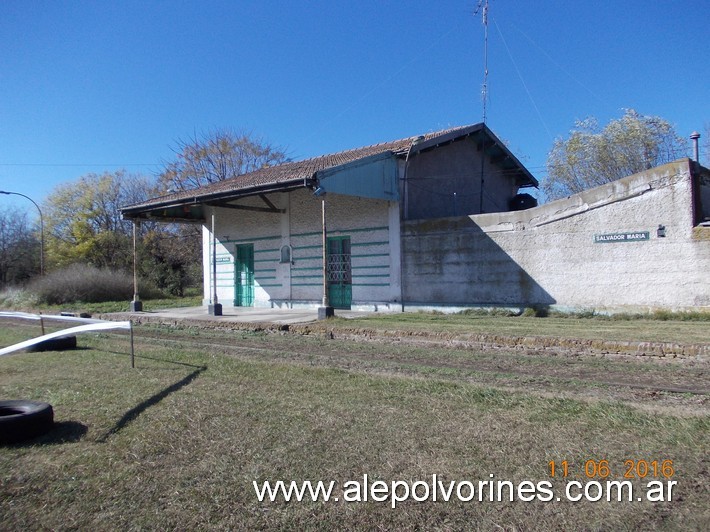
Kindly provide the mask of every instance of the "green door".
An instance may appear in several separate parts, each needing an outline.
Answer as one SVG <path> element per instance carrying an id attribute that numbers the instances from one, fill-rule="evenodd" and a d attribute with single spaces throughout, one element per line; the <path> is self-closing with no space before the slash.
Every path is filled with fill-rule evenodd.
<path id="1" fill-rule="evenodd" d="M 350 237 L 328 237 L 327 248 L 328 259 L 327 264 L 328 294 L 330 306 L 342 309 L 350 309 L 352 301 L 351 245 Z"/>
<path id="2" fill-rule="evenodd" d="M 254 300 L 254 248 L 253 244 L 236 245 L 235 262 L 235 294 L 234 305 L 248 307 L 253 306 Z"/>

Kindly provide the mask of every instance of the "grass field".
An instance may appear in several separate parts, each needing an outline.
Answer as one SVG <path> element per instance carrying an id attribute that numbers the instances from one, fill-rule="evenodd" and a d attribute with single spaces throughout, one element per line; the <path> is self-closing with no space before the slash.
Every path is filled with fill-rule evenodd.
<path id="1" fill-rule="evenodd" d="M 137 369 L 130 369 L 126 335 L 81 335 L 77 351 L 0 356 L 0 397 L 45 400 L 54 405 L 56 428 L 28 444 L 0 447 L 0 530 L 56 529 L 128 530 L 149 529 L 371 529 L 706 530 L 710 525 L 708 362 L 701 360 L 657 360 L 572 353 L 421 347 L 334 339 L 324 336 L 145 327 L 136 328 Z M 393 509 L 390 501 L 345 502 L 341 489 L 339 501 L 258 502 L 253 481 L 336 481 L 339 488 L 351 480 L 430 482 L 434 474 L 445 483 L 488 480 L 550 482 L 555 496 L 551 501 L 471 501 L 402 501 Z M 630 461 L 658 463 L 659 471 L 634 480 L 634 501 L 569 502 L 564 498 L 565 481 L 622 480 Z M 677 481 L 671 501 L 653 502 L 635 500 L 649 480 Z M 34 328 L 16 323 L 0 327 L 0 346 L 34 336 Z M 679 335 L 702 343 L 708 323 L 693 323 Z M 673 477 L 665 479 L 660 464 L 672 459 Z M 581 330 L 601 324 L 571 320 Z M 668 386 L 685 386 L 693 392 L 669 392 Z M 464 327 L 436 319 L 439 328 Z M 561 478 L 562 460 L 568 462 L 568 478 Z M 549 461 L 557 464 L 556 478 L 550 478 Z M 393 322 L 375 326 L 393 329 Z"/>

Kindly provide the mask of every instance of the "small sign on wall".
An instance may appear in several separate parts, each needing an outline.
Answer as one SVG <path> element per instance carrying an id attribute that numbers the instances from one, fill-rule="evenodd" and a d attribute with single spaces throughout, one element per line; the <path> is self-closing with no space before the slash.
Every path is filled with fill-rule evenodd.
<path id="1" fill-rule="evenodd" d="M 229 256 L 225 256 L 221 257 L 216 257 L 215 263 L 218 264 L 232 263 L 231 262 L 231 257 Z"/>
<path id="2" fill-rule="evenodd" d="M 629 242 L 648 241 L 650 238 L 650 233 L 647 231 L 643 232 L 630 232 L 606 234 L 600 234 L 594 235 L 594 243 L 612 243 Z"/>

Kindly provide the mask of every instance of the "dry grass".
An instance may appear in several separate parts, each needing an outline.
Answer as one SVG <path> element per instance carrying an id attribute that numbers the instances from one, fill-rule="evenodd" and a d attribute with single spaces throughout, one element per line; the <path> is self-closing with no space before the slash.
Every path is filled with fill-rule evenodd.
<path id="1" fill-rule="evenodd" d="M 708 417 L 704 408 L 682 414 L 649 413 L 618 400 L 594 379 L 579 386 L 600 392 L 596 399 L 574 400 L 526 391 L 527 384 L 517 381 L 513 369 L 525 362 L 514 354 L 449 351 L 450 366 L 438 366 L 431 361 L 445 355 L 445 350 L 429 353 L 388 345 L 361 345 L 317 338 L 241 333 L 146 329 L 160 339 L 138 338 L 138 369 L 128 367 L 128 338 L 115 335 L 80 338 L 83 349 L 74 352 L 23 354 L 0 358 L 0 397 L 45 400 L 55 405 L 57 428 L 52 432 L 26 445 L 0 448 L 0 529 L 81 529 L 104 530 L 171 529 L 498 529 L 708 529 Z M 387 503 L 258 503 L 251 483 L 255 480 L 335 480 L 341 483 L 367 475 L 374 480 L 429 480 L 433 473 L 446 480 L 487 480 L 490 475 L 515 482 L 549 480 L 547 463 L 568 459 L 577 478 L 586 459 L 609 459 L 615 479 L 620 478 L 625 459 L 674 460 L 677 499 L 669 503 L 468 502 L 406 502 L 393 509 Z M 572 383 L 594 367 L 602 375 L 624 375 L 629 362 L 594 359 L 561 377 L 560 383 Z M 485 384 L 487 373 L 476 373 L 476 367 L 494 364 L 497 356 L 505 366 L 496 377 L 496 389 Z M 0 346 L 27 335 L 26 329 L 0 329 Z M 536 374 L 543 379 L 555 362 L 530 355 L 543 369 Z M 515 391 L 497 389 L 507 384 Z M 662 372 L 665 365 L 647 372 Z"/>

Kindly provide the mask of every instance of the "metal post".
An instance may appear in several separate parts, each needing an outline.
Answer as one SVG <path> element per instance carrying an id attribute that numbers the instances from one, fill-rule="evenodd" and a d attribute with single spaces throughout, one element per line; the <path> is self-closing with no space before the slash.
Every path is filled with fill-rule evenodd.
<path id="1" fill-rule="evenodd" d="M 216 260 L 216 245 L 215 222 L 215 216 L 213 211 L 211 219 L 212 245 L 212 257 L 213 293 L 213 297 L 212 299 L 214 304 L 218 304 L 218 300 L 216 280 L 217 269 Z"/>
<path id="2" fill-rule="evenodd" d="M 698 139 L 702 136 L 697 131 L 693 131 L 690 136 L 690 140 L 691 139 L 693 143 L 693 147 L 694 159 L 698 164 L 699 162 L 699 146 Z"/>
<path id="3" fill-rule="evenodd" d="M 328 291 L 328 280 L 327 271 L 328 273 L 327 262 L 328 258 L 327 253 L 327 237 L 326 214 L 326 202 L 324 196 L 322 199 L 322 267 L 323 283 L 322 306 L 318 310 L 318 319 L 325 319 L 334 316 L 334 309 L 330 305 Z"/>
<path id="4" fill-rule="evenodd" d="M 131 356 L 131 368 L 135 368 L 134 344 L 134 337 L 132 323 L 133 322 L 129 321 L 130 338 Z"/>
<path id="5" fill-rule="evenodd" d="M 40 275 L 43 276 L 45 268 L 44 263 L 44 230 L 43 217 L 41 212 L 37 206 L 40 217 Z"/>
<path id="6" fill-rule="evenodd" d="M 326 203 L 324 197 L 322 200 L 322 263 L 323 283 L 322 304 L 325 308 L 329 306 L 327 275 L 327 239 L 326 216 Z"/>
<path id="7" fill-rule="evenodd" d="M 133 300 L 131 303 L 131 312 L 141 312 L 143 309 L 142 303 L 139 298 L 138 289 L 138 276 L 137 272 L 138 268 L 137 251 L 137 229 L 140 223 L 134 220 L 133 227 L 133 275 L 134 293 Z"/>
<path id="8" fill-rule="evenodd" d="M 215 222 L 215 214 L 213 209 L 211 221 L 212 243 L 212 284 L 213 290 L 211 303 L 208 307 L 208 314 L 215 316 L 222 316 L 222 305 L 218 303 L 217 288 L 217 280 L 216 245 Z"/>

